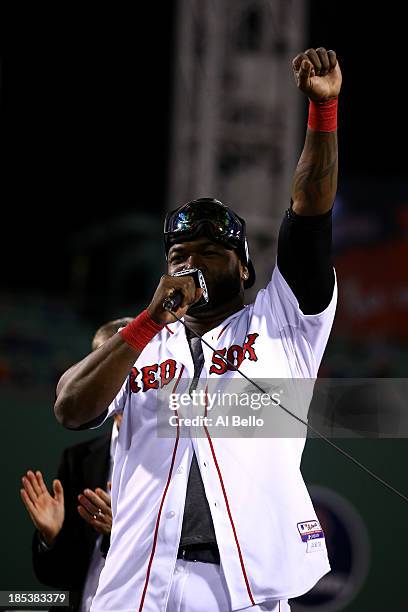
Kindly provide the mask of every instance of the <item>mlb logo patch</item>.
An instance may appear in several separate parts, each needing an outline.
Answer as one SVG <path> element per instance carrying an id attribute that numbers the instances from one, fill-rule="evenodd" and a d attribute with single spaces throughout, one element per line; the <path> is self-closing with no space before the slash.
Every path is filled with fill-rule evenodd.
<path id="1" fill-rule="evenodd" d="M 322 529 L 318 520 L 311 520 L 309 521 L 301 522 L 297 524 L 297 527 L 302 540 L 304 542 L 318 538 L 324 538 L 324 533 Z"/>

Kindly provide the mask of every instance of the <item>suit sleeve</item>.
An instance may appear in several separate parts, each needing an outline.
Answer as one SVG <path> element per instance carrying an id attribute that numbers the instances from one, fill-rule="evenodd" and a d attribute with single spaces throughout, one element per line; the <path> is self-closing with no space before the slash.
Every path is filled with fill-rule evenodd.
<path id="1" fill-rule="evenodd" d="M 88 540 L 83 535 L 79 516 L 76 509 L 76 493 L 74 489 L 69 451 L 64 451 L 57 476 L 61 480 L 64 490 L 65 518 L 62 529 L 58 535 L 54 544 L 48 551 L 41 548 L 38 531 L 33 535 L 32 550 L 33 568 L 38 580 L 46 585 L 67 590 L 82 590 L 88 567 L 90 555 Z"/>

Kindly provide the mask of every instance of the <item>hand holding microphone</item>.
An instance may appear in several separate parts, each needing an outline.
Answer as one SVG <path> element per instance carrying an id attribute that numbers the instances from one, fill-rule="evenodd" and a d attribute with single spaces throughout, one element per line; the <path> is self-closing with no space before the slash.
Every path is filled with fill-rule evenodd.
<path id="1" fill-rule="evenodd" d="M 171 312 L 171 311 L 175 312 L 180 306 L 182 302 L 183 297 L 183 293 L 179 290 L 175 289 L 171 289 L 169 295 L 165 299 L 163 303 L 163 308 L 167 311 Z"/>
<path id="2" fill-rule="evenodd" d="M 192 307 L 196 308 L 206 304 L 208 301 L 208 290 L 201 270 L 194 268 L 190 268 L 173 274 L 171 277 L 192 276 L 197 289 L 201 288 L 203 292 L 200 298 Z M 178 290 L 174 289 L 168 297 L 163 301 L 163 308 L 166 310 L 175 312 L 182 302 L 182 293 Z"/>
<path id="3" fill-rule="evenodd" d="M 172 275 L 163 275 L 157 288 L 150 305 L 149 304 L 148 311 L 153 320 L 159 324 L 173 323 L 175 319 L 170 312 L 172 311 L 179 317 L 184 316 L 188 309 L 197 304 L 197 307 L 203 303 L 204 305 L 208 300 L 208 293 L 204 278 L 200 270 L 196 269 L 187 269 Z"/>

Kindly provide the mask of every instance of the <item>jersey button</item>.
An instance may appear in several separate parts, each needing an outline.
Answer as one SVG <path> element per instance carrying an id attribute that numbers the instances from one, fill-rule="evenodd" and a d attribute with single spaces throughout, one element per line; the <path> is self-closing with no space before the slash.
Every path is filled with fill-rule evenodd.
<path id="1" fill-rule="evenodd" d="M 168 511 L 166 514 L 166 518 L 173 518 L 175 516 L 175 512 L 173 511 Z"/>
<path id="2" fill-rule="evenodd" d="M 183 467 L 179 467 L 177 470 L 178 475 L 179 474 L 183 473 Z"/>

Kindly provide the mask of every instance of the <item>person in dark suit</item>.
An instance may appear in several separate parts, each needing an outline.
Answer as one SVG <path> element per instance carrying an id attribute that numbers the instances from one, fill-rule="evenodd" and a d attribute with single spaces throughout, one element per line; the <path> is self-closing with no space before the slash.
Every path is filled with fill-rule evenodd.
<path id="1" fill-rule="evenodd" d="M 60 462 L 57 477 L 53 482 L 53 496 L 48 490 L 40 471 L 28 470 L 22 479 L 21 497 L 36 528 L 32 544 L 32 555 L 34 571 L 39 581 L 46 585 L 71 592 L 69 610 L 77 612 L 88 612 L 97 587 L 100 573 L 103 567 L 109 544 L 112 521 L 109 488 L 117 437 L 122 416 L 118 414 L 114 418 L 114 423 L 111 432 L 77 444 L 64 450 Z M 93 339 L 92 349 L 96 350 L 110 337 L 133 319 L 127 317 L 108 322 L 98 329 Z M 61 612 L 62 607 L 54 608 Z"/>

